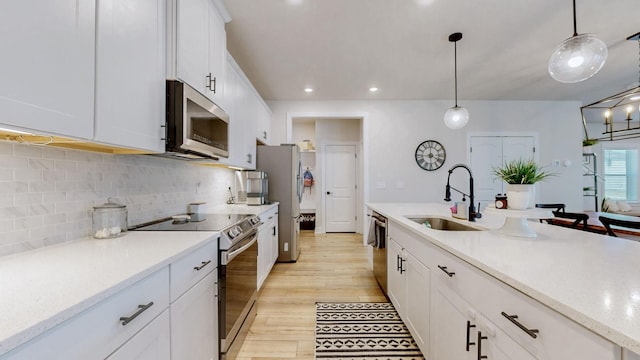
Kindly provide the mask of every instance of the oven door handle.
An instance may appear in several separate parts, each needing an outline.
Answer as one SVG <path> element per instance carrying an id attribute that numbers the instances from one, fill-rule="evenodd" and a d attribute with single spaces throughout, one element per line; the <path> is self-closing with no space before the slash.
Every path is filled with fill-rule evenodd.
<path id="1" fill-rule="evenodd" d="M 257 242 L 257 236 L 254 235 L 253 239 L 245 245 L 244 245 L 240 248 L 231 252 L 227 253 L 225 258 L 226 258 L 225 264 L 228 264 L 231 260 L 250 247 L 256 242 Z"/>

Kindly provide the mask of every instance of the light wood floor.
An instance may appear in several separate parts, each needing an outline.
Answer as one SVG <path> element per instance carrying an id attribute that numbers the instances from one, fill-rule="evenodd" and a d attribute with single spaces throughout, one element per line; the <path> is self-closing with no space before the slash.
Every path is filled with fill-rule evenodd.
<path id="1" fill-rule="evenodd" d="M 311 231 L 303 231 L 300 241 L 301 245 L 301 255 L 296 263 L 276 263 L 260 292 L 257 304 L 257 316 L 243 345 L 237 358 L 238 360 L 261 359 L 314 359 L 315 306 L 315 302 L 382 302 L 387 301 L 377 284 L 368 265 L 367 249 L 362 243 L 362 236 L 358 234 L 315 234 Z"/>

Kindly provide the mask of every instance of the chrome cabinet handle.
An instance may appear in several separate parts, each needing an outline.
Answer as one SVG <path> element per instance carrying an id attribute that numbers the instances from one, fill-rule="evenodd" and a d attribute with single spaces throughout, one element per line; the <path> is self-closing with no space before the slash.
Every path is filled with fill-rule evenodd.
<path id="1" fill-rule="evenodd" d="M 469 320 L 467 321 L 466 336 L 466 351 L 469 352 L 470 350 L 470 346 L 472 345 L 476 345 L 476 343 L 474 342 L 470 342 L 470 330 L 471 328 L 475 328 L 476 326 L 471 324 Z"/>
<path id="2" fill-rule="evenodd" d="M 539 329 L 529 329 L 527 328 L 522 324 L 516 320 L 519 317 L 516 315 L 509 315 L 505 312 L 501 312 L 501 314 L 518 327 L 526 333 L 533 338 L 537 338 L 537 334 L 539 333 Z"/>
<path id="3" fill-rule="evenodd" d="M 128 317 L 120 317 L 121 325 L 125 326 L 132 321 L 141 314 L 148 309 L 155 303 L 151 302 L 145 305 L 138 305 L 138 310 L 132 315 Z"/>
<path id="4" fill-rule="evenodd" d="M 487 357 L 486 355 L 482 355 L 482 340 L 486 340 L 487 338 L 486 336 L 482 336 L 482 332 L 480 330 L 478 333 L 478 337 L 477 344 L 478 342 L 477 353 L 477 360 L 486 359 Z"/>
<path id="5" fill-rule="evenodd" d="M 446 266 L 444 266 L 438 265 L 439 270 L 440 269 L 444 272 L 450 277 L 453 277 L 455 274 L 455 272 L 450 272 L 448 271 Z"/>
<path id="6" fill-rule="evenodd" d="M 199 266 L 194 267 L 194 270 L 199 271 L 209 264 L 210 262 L 211 264 L 211 260 L 205 262 L 204 261 L 200 263 L 202 264 Z"/>

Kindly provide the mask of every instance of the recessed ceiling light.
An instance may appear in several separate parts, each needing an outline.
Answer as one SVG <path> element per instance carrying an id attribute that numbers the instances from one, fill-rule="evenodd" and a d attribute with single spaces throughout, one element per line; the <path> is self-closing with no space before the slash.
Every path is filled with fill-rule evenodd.
<path id="1" fill-rule="evenodd" d="M 632 101 L 640 100 L 640 96 L 634 96 L 629 99 Z"/>
<path id="2" fill-rule="evenodd" d="M 368 89 L 370 90 L 368 91 L 373 92 L 377 92 L 379 89 L 376 87 L 372 87 Z"/>
<path id="3" fill-rule="evenodd" d="M 314 92 L 313 91 L 313 89 L 309 87 L 308 87 L 303 90 L 308 93 Z"/>

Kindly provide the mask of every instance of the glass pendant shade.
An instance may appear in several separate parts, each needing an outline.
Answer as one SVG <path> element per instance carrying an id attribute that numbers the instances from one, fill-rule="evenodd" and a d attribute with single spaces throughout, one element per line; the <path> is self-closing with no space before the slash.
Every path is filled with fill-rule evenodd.
<path id="1" fill-rule="evenodd" d="M 469 117 L 469 113 L 466 108 L 457 106 L 448 109 L 445 114 L 444 118 L 444 122 L 447 127 L 454 130 L 462 128 L 468 123 Z"/>
<path id="2" fill-rule="evenodd" d="M 549 59 L 548 70 L 551 77 L 560 82 L 567 83 L 573 83 L 585 80 L 596 74 L 603 66 L 606 61 L 608 54 L 607 45 L 592 34 L 579 34 L 571 37 L 562 42 Z"/>

